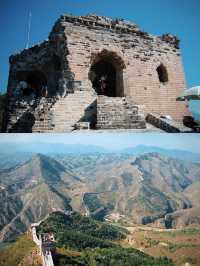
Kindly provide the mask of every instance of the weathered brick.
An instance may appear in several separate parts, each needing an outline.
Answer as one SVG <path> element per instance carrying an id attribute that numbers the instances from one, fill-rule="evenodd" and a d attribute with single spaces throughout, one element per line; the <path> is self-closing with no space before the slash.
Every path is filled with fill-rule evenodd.
<path id="1" fill-rule="evenodd" d="M 158 37 L 153 36 L 140 30 L 135 24 L 119 19 L 113 20 L 109 18 L 93 15 L 75 17 L 70 15 L 63 15 L 55 24 L 47 41 L 10 57 L 10 70 L 8 86 L 9 104 L 7 111 L 7 132 L 44 132 L 48 131 L 63 132 L 70 130 L 79 122 L 90 122 L 93 126 L 96 122 L 98 128 L 145 128 L 144 116 L 149 113 L 153 113 L 157 115 L 168 115 L 180 122 L 188 112 L 184 103 L 175 101 L 182 91 L 186 87 L 181 59 L 178 39 L 168 34 Z M 116 75 L 115 80 L 115 91 L 111 97 L 104 97 L 98 96 L 91 81 L 91 68 L 103 60 L 112 65 Z M 16 88 L 20 80 L 24 80 L 37 87 L 47 86 L 48 92 L 48 98 L 41 97 L 41 91 L 37 97 L 16 96 Z M 167 80 L 160 80 L 157 69 L 160 65 L 164 75 Z M 138 105 L 143 105 L 142 112 Z"/>

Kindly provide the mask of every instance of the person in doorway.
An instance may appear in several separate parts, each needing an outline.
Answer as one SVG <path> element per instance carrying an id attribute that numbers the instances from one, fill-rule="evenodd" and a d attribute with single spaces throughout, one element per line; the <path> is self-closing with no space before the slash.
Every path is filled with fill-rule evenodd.
<path id="1" fill-rule="evenodd" d="M 23 80 L 19 82 L 17 86 L 17 89 L 21 91 L 23 95 L 27 96 L 26 95 L 28 90 L 28 83 L 24 80 Z"/>
<path id="2" fill-rule="evenodd" d="M 47 97 L 48 95 L 48 91 L 47 86 L 43 86 L 41 92 L 42 97 Z"/>
<path id="3" fill-rule="evenodd" d="M 103 75 L 100 79 L 99 81 L 100 85 L 100 94 L 104 95 L 106 91 L 107 85 L 107 77 Z"/>

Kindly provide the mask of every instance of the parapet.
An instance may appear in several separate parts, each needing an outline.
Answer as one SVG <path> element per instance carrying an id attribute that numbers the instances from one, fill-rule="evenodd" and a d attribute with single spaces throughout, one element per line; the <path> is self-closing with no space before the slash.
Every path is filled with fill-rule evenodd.
<path id="1" fill-rule="evenodd" d="M 76 16 L 69 14 L 64 14 L 58 19 L 53 28 L 49 36 L 49 38 L 53 37 L 54 33 L 58 32 L 60 29 L 60 27 L 64 27 L 68 26 L 72 23 L 72 26 L 81 26 L 86 27 L 92 30 L 105 30 L 115 32 L 122 34 L 127 34 L 139 36 L 145 39 L 150 40 L 158 39 L 165 42 L 170 44 L 171 45 L 175 47 L 173 48 L 179 49 L 179 40 L 176 36 L 169 34 L 168 33 L 161 36 L 155 36 L 148 33 L 140 29 L 136 24 L 122 18 L 117 18 L 113 19 L 108 17 L 103 16 L 99 16 L 95 14 L 91 14 L 84 16 Z"/>
<path id="2" fill-rule="evenodd" d="M 108 17 L 103 16 L 99 16 L 95 14 L 91 14 L 84 16 L 76 16 L 69 14 L 64 14 L 57 20 L 52 29 L 47 40 L 39 44 L 37 44 L 27 49 L 18 52 L 10 57 L 10 63 L 17 59 L 19 55 L 22 56 L 26 56 L 27 53 L 34 52 L 47 48 L 49 44 L 49 40 L 53 40 L 56 34 L 56 38 L 61 31 L 61 29 L 70 25 L 75 26 L 81 26 L 86 27 L 92 30 L 105 30 L 122 34 L 127 34 L 131 35 L 140 36 L 141 38 L 153 41 L 157 39 L 170 44 L 173 48 L 179 49 L 179 39 L 175 36 L 168 33 L 161 36 L 155 36 L 148 33 L 140 29 L 136 24 L 121 18 L 117 18 L 113 19 Z"/>

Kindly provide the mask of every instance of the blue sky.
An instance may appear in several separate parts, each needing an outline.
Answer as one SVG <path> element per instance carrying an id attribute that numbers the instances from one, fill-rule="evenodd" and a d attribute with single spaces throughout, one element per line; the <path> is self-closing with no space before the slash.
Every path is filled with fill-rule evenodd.
<path id="1" fill-rule="evenodd" d="M 141 29 L 156 35 L 160 35 L 169 32 L 178 36 L 181 40 L 181 48 L 188 87 L 200 85 L 200 55 L 199 51 L 200 35 L 200 0 L 194 0 L 125 0 L 121 1 L 111 0 L 102 0 L 100 1 L 94 0 L 30 0 L 0 0 L 0 19 L 1 31 L 0 54 L 0 91 L 5 90 L 7 86 L 7 81 L 9 68 L 8 61 L 9 55 L 25 48 L 27 40 L 27 32 L 29 11 L 32 11 L 32 22 L 30 36 L 30 45 L 33 45 L 46 39 L 53 25 L 58 17 L 64 13 L 72 13 L 76 15 L 82 15 L 90 13 L 96 13 L 102 15 L 113 17 L 122 17 L 132 21 L 139 25 Z M 196 110 L 200 109 L 200 104 L 195 103 L 192 107 Z"/>
<path id="2" fill-rule="evenodd" d="M 152 133 L 144 134 L 137 133 L 133 134 L 127 133 L 114 133 L 116 134 L 109 133 L 105 134 L 99 133 L 88 133 L 83 133 L 56 134 L 1 134 L 0 143 L 0 150 L 5 147 L 6 142 L 11 148 L 13 144 L 13 148 L 18 147 L 35 146 L 35 148 L 39 147 L 42 144 L 67 144 L 74 145 L 72 144 L 87 145 L 92 145 L 97 146 L 108 149 L 114 150 L 118 150 L 131 147 L 134 147 L 138 145 L 143 145 L 154 146 L 162 148 L 171 149 L 176 149 L 199 153 L 200 141 L 199 134 L 168 134 Z"/>
<path id="3" fill-rule="evenodd" d="M 121 17 L 133 21 L 146 31 L 158 35 L 168 32 L 179 36 L 181 40 L 181 46 L 188 85 L 192 86 L 200 84 L 199 76 L 200 62 L 199 44 L 200 42 L 200 0 L 194 0 L 125 0 L 121 1 L 111 0 L 102 0 L 100 1 L 94 0 L 30 0 L 2 0 L 0 3 L 0 19 L 1 31 L 0 54 L 0 90 L 5 89 L 7 85 L 8 67 L 8 59 L 9 55 L 26 48 L 28 16 L 30 9 L 32 13 L 32 22 L 30 38 L 30 44 L 33 45 L 47 38 L 50 31 L 57 18 L 64 13 L 72 13 L 78 15 L 92 13 L 114 17 Z"/>

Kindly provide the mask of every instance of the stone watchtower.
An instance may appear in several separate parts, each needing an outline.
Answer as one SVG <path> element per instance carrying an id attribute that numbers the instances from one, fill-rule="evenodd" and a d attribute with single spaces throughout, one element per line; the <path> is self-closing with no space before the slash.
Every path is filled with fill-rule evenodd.
<path id="1" fill-rule="evenodd" d="M 180 122 L 187 113 L 184 103 L 175 101 L 185 87 L 185 82 L 179 47 L 179 40 L 175 37 L 167 34 L 160 37 L 156 37 L 142 31 L 134 24 L 120 19 L 112 19 L 95 15 L 79 16 L 64 15 L 60 17 L 54 26 L 47 41 L 10 57 L 10 70 L 8 86 L 9 103 L 7 113 L 7 132 L 65 132 L 80 127 L 83 122 L 88 122 L 91 128 L 146 128 L 145 117 L 150 113 L 159 116 L 168 115 Z"/>

